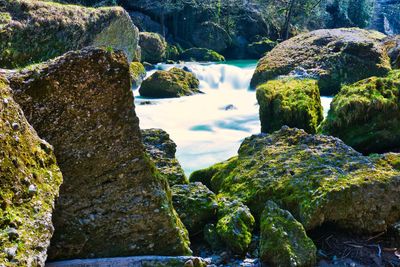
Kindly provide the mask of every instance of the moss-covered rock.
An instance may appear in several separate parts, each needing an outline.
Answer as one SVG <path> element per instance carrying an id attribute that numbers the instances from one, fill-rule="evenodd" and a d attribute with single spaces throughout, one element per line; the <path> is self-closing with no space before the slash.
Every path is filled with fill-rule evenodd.
<path id="1" fill-rule="evenodd" d="M 161 129 L 146 129 L 141 131 L 142 135 L 142 139 L 146 149 L 152 160 L 159 171 L 163 175 L 167 178 L 169 185 L 182 184 L 188 184 L 188 180 L 179 162 L 175 157 L 176 149 L 176 144 L 170 138 L 168 133 Z"/>
<path id="2" fill-rule="evenodd" d="M 138 87 L 146 76 L 146 71 L 144 66 L 139 62 L 132 62 L 130 65 L 130 72 L 132 80 L 132 83 L 133 87 Z"/>
<path id="3" fill-rule="evenodd" d="M 140 59 L 144 62 L 147 62 L 155 64 L 156 63 L 163 62 L 166 58 L 167 47 L 167 43 L 164 38 L 160 34 L 151 32 L 140 32 L 139 44 L 141 48 L 141 54 L 142 58 Z"/>
<path id="4" fill-rule="evenodd" d="M 190 72 L 175 67 L 168 71 L 157 71 L 148 78 L 144 80 L 139 90 L 140 95 L 145 97 L 160 98 L 171 98 L 176 97 L 187 96 L 192 95 L 196 93 L 202 93 L 199 89 L 199 80 Z"/>
<path id="5" fill-rule="evenodd" d="M 323 119 L 323 111 L 317 81 L 305 79 L 283 79 L 281 80 L 273 80 L 259 86 L 256 93 L 258 102 L 260 107 L 260 111 L 261 131 L 267 133 L 278 130 L 284 125 L 300 128 L 310 133 L 315 133 L 319 124 Z"/>
<path id="6" fill-rule="evenodd" d="M 46 252 L 54 230 L 51 219 L 55 199 L 58 195 L 60 185 L 62 181 L 62 175 L 58 166 L 51 146 L 39 138 L 35 131 L 28 123 L 19 105 L 13 100 L 10 88 L 5 78 L 0 75 L 0 266 L 44 266 L 46 259 Z"/>
<path id="7" fill-rule="evenodd" d="M 352 85 L 342 87 L 340 93 L 336 95 L 331 104 L 331 108 L 326 119 L 321 126 L 321 132 L 338 137 L 346 143 L 361 152 L 366 153 L 392 151 L 400 148 L 400 71 L 394 71 L 384 78 L 373 77 L 358 82 Z"/>
<path id="8" fill-rule="evenodd" d="M 322 135 L 312 135 L 300 130 L 284 127 L 279 131 L 269 135 L 261 134 L 245 139 L 239 150 L 239 155 L 214 166 L 212 173 L 208 168 L 204 172 L 198 171 L 196 175 L 210 180 L 212 190 L 220 195 L 239 199 L 250 208 L 254 217 L 259 218 L 267 200 L 273 200 L 283 208 L 289 210 L 304 226 L 306 230 L 314 228 L 324 223 L 330 222 L 340 227 L 358 232 L 376 232 L 383 231 L 391 224 L 397 221 L 400 216 L 400 172 L 387 163 L 363 156 L 336 138 Z"/>
<path id="9" fill-rule="evenodd" d="M 197 182 L 198 183 L 192 183 L 185 185 L 175 185 L 171 187 L 173 205 L 182 221 L 188 230 L 190 235 L 194 236 L 202 233 L 205 225 L 215 219 L 218 206 L 216 195 L 201 183 Z"/>
<path id="10" fill-rule="evenodd" d="M 263 58 L 259 62 L 251 81 L 251 86 L 255 88 L 266 81 L 270 80 L 282 75 L 300 75 L 314 78 L 318 80 L 321 95 L 328 95 L 337 93 L 340 89 L 341 84 L 345 83 L 350 84 L 365 78 L 372 76 L 385 76 L 391 69 L 390 62 L 385 49 L 381 42 L 386 36 L 377 32 L 353 28 L 343 29 L 322 30 L 318 30 L 303 34 L 297 36 L 279 44 Z"/>
<path id="11" fill-rule="evenodd" d="M 105 257 L 152 254 L 163 255 L 184 255 L 190 253 L 188 234 L 172 206 L 171 195 L 167 181 L 156 169 L 146 154 L 141 138 L 138 119 L 135 113 L 133 93 L 131 89 L 129 66 L 124 53 L 98 49 L 85 49 L 80 51 L 70 52 L 59 58 L 25 70 L 12 74 L 10 78 L 15 97 L 36 130 L 55 147 L 55 151 L 64 180 L 53 216 L 55 231 L 49 252 L 49 259 Z"/>
<path id="12" fill-rule="evenodd" d="M 383 43 L 385 47 L 387 50 L 388 55 L 391 61 L 392 67 L 395 68 L 400 68 L 400 35 L 396 35 L 394 36 L 390 36 L 385 39 Z"/>
<path id="13" fill-rule="evenodd" d="M 294 267 L 314 267 L 316 263 L 316 248 L 312 240 L 307 235 L 302 224 L 295 219 L 289 211 L 280 209 L 277 204 L 271 201 L 267 201 L 265 208 L 261 215 L 260 226 L 261 237 L 260 238 L 260 257 L 262 261 L 271 265 L 271 266 Z"/>
<path id="14" fill-rule="evenodd" d="M 223 56 L 212 50 L 204 48 L 191 48 L 182 52 L 180 56 L 180 60 L 187 61 L 211 62 L 218 62 L 225 61 L 225 59 Z"/>
<path id="15" fill-rule="evenodd" d="M 119 7 L 94 9 L 42 1 L 24 0 L 4 0 L 2 9 L 3 13 L 0 19 L 0 67 L 10 68 L 23 66 L 47 60 L 63 54 L 68 51 L 80 49 L 87 46 L 102 46 L 124 50 L 130 61 L 134 59 L 138 48 L 139 34 L 138 30 L 133 24 L 128 13 Z"/>
<path id="16" fill-rule="evenodd" d="M 251 43 L 247 45 L 247 53 L 248 57 L 255 59 L 259 59 L 263 57 L 266 53 L 272 50 L 278 43 L 267 38 L 262 38 L 261 40 L 254 42 Z"/>
<path id="17" fill-rule="evenodd" d="M 195 46 L 210 49 L 220 53 L 227 49 L 231 45 L 232 41 L 230 36 L 225 30 L 225 29 L 215 22 L 208 21 L 200 24 L 193 33 L 192 36 L 193 43 Z"/>

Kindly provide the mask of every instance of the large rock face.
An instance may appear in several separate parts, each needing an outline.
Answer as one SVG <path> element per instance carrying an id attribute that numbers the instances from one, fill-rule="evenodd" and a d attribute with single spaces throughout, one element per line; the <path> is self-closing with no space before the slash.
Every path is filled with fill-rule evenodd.
<path id="1" fill-rule="evenodd" d="M 0 67 L 8 68 L 25 66 L 59 56 L 68 51 L 82 48 L 86 46 L 104 46 L 124 50 L 130 61 L 137 57 L 136 52 L 138 48 L 138 30 L 133 24 L 127 12 L 118 7 L 96 9 L 41 1 L 23 0 L 4 0 L 2 9 L 0 27 Z"/>
<path id="2" fill-rule="evenodd" d="M 362 153 L 379 153 L 389 151 L 400 151 L 400 71 L 393 71 L 386 77 L 382 78 L 372 77 L 358 82 L 352 85 L 343 87 L 338 95 L 336 95 L 331 104 L 331 108 L 326 119 L 321 126 L 321 132 L 338 137 L 346 143 Z"/>
<path id="3" fill-rule="evenodd" d="M 400 216 L 400 172 L 386 162 L 363 156 L 336 138 L 320 135 L 310 135 L 301 130 L 284 127 L 281 130 L 269 135 L 259 135 L 248 138 L 241 145 L 238 156 L 203 171 L 197 171 L 197 176 L 209 176 L 212 190 L 223 196 L 240 199 L 249 206 L 254 216 L 259 217 L 267 200 L 273 200 L 283 208 L 289 210 L 304 226 L 307 231 L 327 222 L 333 223 L 340 227 L 358 232 L 375 232 L 384 231 L 390 225 L 399 220 Z"/>
<path id="4" fill-rule="evenodd" d="M 32 69 L 22 71 L 12 76 L 11 80 L 16 98 L 31 122 L 41 135 L 54 145 L 57 158 L 64 177 L 53 220 L 56 229 L 49 252 L 49 259 L 103 257 L 151 254 L 164 255 L 189 254 L 187 232 L 172 207 L 170 195 L 166 179 L 157 172 L 145 153 L 134 107 L 134 100 L 131 88 L 129 66 L 125 56 L 121 51 L 115 53 L 99 49 L 86 49 L 78 52 L 70 52 L 61 57 Z"/>
<path id="5" fill-rule="evenodd" d="M 62 176 L 56 162 L 52 147 L 38 137 L 35 131 L 28 123 L 22 111 L 12 98 L 12 93 L 7 81 L 0 74 L 0 226 L 0 266 L 44 266 L 46 259 L 46 252 L 54 230 L 51 219 L 55 199 L 58 195 L 60 185 L 62 181 Z"/>
<path id="6" fill-rule="evenodd" d="M 210 49 L 215 51 L 219 53 L 224 51 L 226 49 L 231 45 L 232 41 L 228 33 L 219 25 L 213 22 L 203 22 L 194 32 L 192 38 L 195 46 Z"/>
<path id="7" fill-rule="evenodd" d="M 317 30 L 309 33 L 301 34 L 278 45 L 264 57 L 259 62 L 257 68 L 251 82 L 251 87 L 255 87 L 267 81 L 282 75 L 298 75 L 318 79 L 321 95 L 336 94 L 339 90 L 342 83 L 352 83 L 371 76 L 382 76 L 387 74 L 390 69 L 390 62 L 385 49 L 381 42 L 385 36 L 377 32 L 364 30 L 353 28 L 343 29 L 323 30 Z"/>

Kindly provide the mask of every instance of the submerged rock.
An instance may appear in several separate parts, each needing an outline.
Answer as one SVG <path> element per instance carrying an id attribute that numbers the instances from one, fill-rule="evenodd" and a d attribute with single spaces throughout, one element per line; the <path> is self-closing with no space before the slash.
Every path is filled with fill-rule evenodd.
<path id="1" fill-rule="evenodd" d="M 352 85 L 343 87 L 338 95 L 336 95 L 331 104 L 331 108 L 326 119 L 321 126 L 321 132 L 338 137 L 357 150 L 364 153 L 377 153 L 389 151 L 397 151 L 400 147 L 400 71 L 393 71 L 387 77 L 381 78 L 373 77 L 358 82 Z"/>
<path id="2" fill-rule="evenodd" d="M 58 195 L 60 185 L 62 181 L 62 175 L 58 166 L 51 146 L 39 138 L 36 132 L 28 123 L 19 105 L 13 100 L 11 90 L 8 83 L 4 77 L 0 75 L 0 234 L 0 266 L 44 266 L 46 259 L 46 252 L 54 230 L 51 219 L 55 199 Z"/>
<path id="3" fill-rule="evenodd" d="M 328 95 L 337 93 L 339 91 L 341 84 L 350 84 L 365 78 L 372 76 L 385 76 L 391 68 L 389 59 L 385 49 L 381 42 L 386 36 L 374 31 L 369 31 L 355 28 L 343 29 L 322 30 L 318 30 L 303 34 L 297 36 L 279 44 L 263 58 L 259 62 L 251 81 L 251 86 L 254 88 L 266 81 L 270 80 L 282 75 L 295 75 L 300 70 L 304 72 L 303 76 L 310 77 L 318 79 L 321 95 Z"/>
<path id="4" fill-rule="evenodd" d="M 191 61 L 210 62 L 218 62 L 225 61 L 225 59 L 223 56 L 212 50 L 204 48 L 191 48 L 182 52 L 180 56 L 180 60 L 187 61 Z"/>
<path id="5" fill-rule="evenodd" d="M 122 51 L 112 52 L 101 49 L 85 49 L 80 51 L 70 52 L 57 59 L 12 75 L 11 82 L 15 96 L 25 113 L 29 115 L 29 120 L 42 136 L 54 145 L 58 162 L 64 176 L 64 180 L 53 216 L 55 231 L 49 252 L 49 259 L 109 257 L 150 254 L 165 255 L 186 255 L 190 253 L 187 231 L 184 227 L 173 208 L 167 181 L 155 168 L 145 153 L 141 138 L 138 119 L 135 113 L 134 100 L 130 82 L 129 64 Z"/>
<path id="6" fill-rule="evenodd" d="M 167 178 L 168 182 L 171 186 L 177 184 L 188 184 L 188 180 L 179 162 L 175 157 L 176 149 L 176 145 L 170 138 L 168 133 L 161 129 L 144 129 L 146 130 L 141 130 L 142 138 L 144 145 L 152 160 L 155 164 L 159 172 Z"/>
<path id="7" fill-rule="evenodd" d="M 198 171 L 195 175 L 209 181 L 212 190 L 222 196 L 240 199 L 243 203 L 247 204 L 256 218 L 260 218 L 261 213 L 267 200 L 273 200 L 283 208 L 289 210 L 299 222 L 303 224 L 306 230 L 312 229 L 324 223 L 332 223 L 342 228 L 357 232 L 365 232 L 372 233 L 386 230 L 388 226 L 400 219 L 400 172 L 383 161 L 378 161 L 374 158 L 364 156 L 349 147 L 337 138 L 320 135 L 311 135 L 301 130 L 282 127 L 282 129 L 269 135 L 262 134 L 246 138 L 239 150 L 239 155 L 202 171 Z"/>
<path id="8" fill-rule="evenodd" d="M 148 32 L 141 32 L 140 34 L 140 38 L 139 42 L 141 49 L 142 62 L 143 61 L 144 61 L 155 64 L 156 63 L 162 62 L 166 59 L 167 43 L 164 38 L 160 34 L 156 33 Z"/>
<path id="9" fill-rule="evenodd" d="M 133 62 L 131 63 L 130 64 L 130 72 L 132 80 L 133 87 L 135 87 L 135 88 L 139 86 L 145 77 L 146 75 L 146 71 L 144 66 L 139 62 Z"/>
<path id="10" fill-rule="evenodd" d="M 316 80 L 307 80 L 284 79 L 282 80 L 273 80 L 261 85 L 257 89 L 257 98 L 260 108 L 261 131 L 266 133 L 275 131 L 286 125 L 303 129 L 309 133 L 315 133 L 319 124 L 323 119 L 323 111 L 318 86 Z"/>
<path id="11" fill-rule="evenodd" d="M 139 90 L 140 95 L 145 97 L 160 98 L 169 98 L 185 96 L 191 95 L 202 92 L 199 89 L 199 80 L 191 73 L 175 67 L 168 71 L 157 71 L 148 78 L 144 80 Z"/>
<path id="12" fill-rule="evenodd" d="M 314 267 L 316 263 L 316 248 L 312 240 L 307 235 L 301 223 L 299 223 L 289 211 L 280 209 L 277 204 L 271 201 L 267 201 L 265 208 L 261 215 L 260 226 L 261 237 L 260 238 L 260 257 L 264 262 L 268 263 L 272 266 L 291 266 L 295 267 L 300 266 L 305 267 L 307 266 Z"/>
<path id="13" fill-rule="evenodd" d="M 67 5 L 43 1 L 21 0 L 5 0 L 1 11 L 8 15 L 7 21 L 0 24 L 0 67 L 10 68 L 19 67 L 47 60 L 61 55 L 68 51 L 80 49 L 87 46 L 103 46 L 123 50 L 131 61 L 137 57 L 139 34 L 138 30 L 133 24 L 128 13 L 119 7 L 93 9 L 79 6 Z"/>

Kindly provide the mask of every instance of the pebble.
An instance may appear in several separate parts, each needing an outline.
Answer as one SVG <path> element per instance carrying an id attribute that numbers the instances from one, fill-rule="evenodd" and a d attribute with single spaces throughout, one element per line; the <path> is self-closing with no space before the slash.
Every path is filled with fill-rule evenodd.
<path id="1" fill-rule="evenodd" d="M 17 248 L 19 247 L 15 246 L 10 248 L 5 248 L 4 251 L 8 258 L 8 259 L 12 259 L 15 258 L 15 257 L 17 253 Z"/>
<path id="2" fill-rule="evenodd" d="M 12 127 L 14 131 L 15 131 L 19 130 L 20 126 L 19 124 L 14 122 L 13 124 L 12 122 Z"/>
<path id="3" fill-rule="evenodd" d="M 29 185 L 28 191 L 30 195 L 33 195 L 37 193 L 37 189 L 35 185 L 31 184 L 32 185 Z"/>

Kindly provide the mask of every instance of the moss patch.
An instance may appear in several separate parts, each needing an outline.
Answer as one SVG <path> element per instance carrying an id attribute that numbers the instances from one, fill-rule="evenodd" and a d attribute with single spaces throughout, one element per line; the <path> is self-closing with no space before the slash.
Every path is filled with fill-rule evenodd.
<path id="1" fill-rule="evenodd" d="M 204 48 L 191 48 L 182 52 L 181 56 L 180 54 L 180 59 L 185 61 L 189 61 L 218 62 L 225 61 L 225 59 L 223 56 L 212 50 Z"/>
<path id="2" fill-rule="evenodd" d="M 146 75 L 146 71 L 144 66 L 139 62 L 132 62 L 130 65 L 130 72 L 132 80 L 133 85 L 134 87 L 138 87 Z"/>

